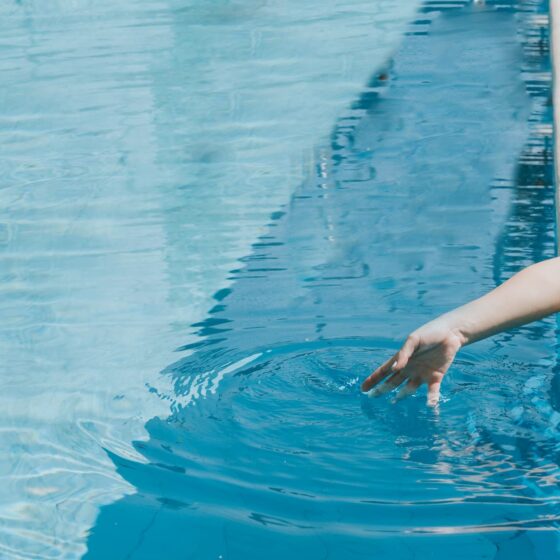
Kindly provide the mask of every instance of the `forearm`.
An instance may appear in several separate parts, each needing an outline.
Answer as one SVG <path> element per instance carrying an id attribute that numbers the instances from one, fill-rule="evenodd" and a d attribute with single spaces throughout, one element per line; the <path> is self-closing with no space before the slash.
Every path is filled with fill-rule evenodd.
<path id="1" fill-rule="evenodd" d="M 539 263 L 526 268 L 495 289 L 480 298 L 441 316 L 435 321 L 442 322 L 461 339 L 462 346 L 468 344 L 508 329 L 537 320 L 560 310 L 560 256 Z"/>

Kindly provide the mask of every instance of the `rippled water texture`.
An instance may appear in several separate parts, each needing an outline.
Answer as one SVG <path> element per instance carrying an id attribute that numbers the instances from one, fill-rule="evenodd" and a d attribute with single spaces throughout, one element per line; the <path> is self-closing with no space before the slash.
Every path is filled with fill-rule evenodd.
<path id="1" fill-rule="evenodd" d="M 288 13 L 285 5 L 218 4 L 220 9 L 143 3 L 133 9 L 100 8 L 84 27 L 83 8 L 66 20 L 83 51 L 68 51 L 68 38 L 58 43 L 61 23 L 50 15 L 54 5 L 15 5 L 7 11 L 26 31 L 15 36 L 14 66 L 22 65 L 17 42 L 26 36 L 29 64 L 17 99 L 31 123 L 18 125 L 4 206 L 14 218 L 6 230 L 7 287 L 1 305 L 28 309 L 25 319 L 15 311 L 0 343 L 12 357 L 6 372 L 4 436 L 11 445 L 5 475 L 1 552 L 7 557 L 79 557 L 87 537 L 87 559 L 332 558 L 548 560 L 558 554 L 558 423 L 560 419 L 555 321 L 549 320 L 475 345 L 462 353 L 443 387 L 443 402 L 436 413 L 424 407 L 424 393 L 397 405 L 360 394 L 359 382 L 416 325 L 497 285 L 525 264 L 554 254 L 553 197 L 550 176 L 550 119 L 545 2 L 528 1 L 516 6 L 506 1 L 475 7 L 465 2 L 426 2 L 388 66 L 380 63 L 391 42 L 381 30 L 398 23 L 393 3 L 379 4 L 370 21 L 370 3 L 347 3 L 330 12 L 314 1 Z M 68 61 L 81 54 L 85 65 L 46 128 L 34 119 L 47 100 L 46 89 L 26 90 L 30 78 L 64 84 L 65 66 L 44 67 L 41 51 Z M 82 139 L 82 127 L 63 118 L 91 109 L 91 128 Z M 342 117 L 335 117 L 376 67 L 379 71 Z M 84 30 L 94 26 L 112 40 L 90 43 Z M 288 204 L 287 191 L 306 173 L 301 161 L 313 163 Z M 243 49 L 219 49 L 235 37 L 245 37 Z M 49 152 L 52 139 L 65 138 L 67 149 Z M 336 121 L 331 140 L 309 150 Z M 258 238 L 232 269 L 230 263 L 257 234 Z M 204 319 L 205 296 L 213 289 L 214 303 Z M 17 190 L 17 180 L 38 185 L 36 190 Z M 205 88 L 193 89 L 203 63 Z M 32 41 L 37 28 L 54 43 Z M 26 157 L 32 148 L 43 155 L 33 162 Z M 144 438 L 137 426 L 149 417 Z M 88 532 L 100 502 L 106 503 Z M 174 359 L 166 352 L 182 344 Z M 380 42 L 374 55 L 365 47 Z M 338 27 L 341 36 L 324 36 Z M 185 326 L 194 320 L 195 336 Z"/>
<path id="2" fill-rule="evenodd" d="M 555 321 L 550 319 L 475 345 L 462 352 L 443 386 L 443 401 L 435 412 L 426 407 L 424 392 L 395 406 L 389 399 L 369 399 L 360 393 L 359 380 L 395 349 L 399 339 L 418 324 L 495 286 L 526 264 L 554 254 L 553 191 L 551 187 L 549 83 L 545 4 L 531 1 L 517 7 L 504 3 L 483 6 L 426 3 L 374 93 L 364 95 L 335 127 L 330 146 L 318 151 L 315 173 L 296 191 L 290 203 L 273 213 L 268 227 L 231 274 L 232 286 L 215 294 L 215 305 L 198 327 L 199 340 L 181 349 L 192 353 L 163 371 L 173 382 L 170 417 L 148 421 L 149 440 L 136 442 L 137 459 L 110 452 L 120 475 L 136 487 L 136 492 L 103 509 L 89 537 L 87 558 L 247 558 L 520 559 L 549 559 L 559 555 L 558 424 L 560 420 Z"/>
<path id="3" fill-rule="evenodd" d="M 97 505 L 114 501 L 134 488 L 118 475 L 103 448 L 122 454 L 133 454 L 132 441 L 145 436 L 144 423 L 155 415 L 168 416 L 170 404 L 149 389 L 170 392 L 169 379 L 158 372 L 178 358 L 173 349 L 194 339 L 190 324 L 203 319 L 217 290 L 230 284 L 228 273 L 263 228 L 270 213 L 286 202 L 308 171 L 314 144 L 326 140 L 333 124 L 395 47 L 418 4 L 391 0 L 346 0 L 342 3 L 242 0 L 118 0 L 7 0 L 0 3 L 0 144 L 0 440 L 3 451 L 0 463 L 0 558 L 79 558 L 85 551 L 85 537 L 98 512 Z"/>

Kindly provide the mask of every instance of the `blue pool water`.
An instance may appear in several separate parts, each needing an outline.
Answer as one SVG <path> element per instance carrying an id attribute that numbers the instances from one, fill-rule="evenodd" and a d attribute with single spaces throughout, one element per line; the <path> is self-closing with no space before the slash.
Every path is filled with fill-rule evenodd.
<path id="1" fill-rule="evenodd" d="M 169 415 L 169 404 L 149 387 L 168 394 L 171 380 L 159 372 L 176 359 L 175 348 L 195 339 L 190 324 L 204 319 L 215 291 L 232 284 L 227 275 L 263 228 L 270 213 L 286 202 L 311 167 L 315 144 L 326 139 L 334 123 L 396 46 L 417 7 L 417 2 L 348 0 L 342 3 L 259 0 L 10 0 L 0 3 L 0 145 L 0 427 L 0 475 L 0 558 L 80 558 L 86 550 L 86 537 L 102 506 L 135 489 L 119 474 L 103 449 L 133 455 L 132 441 L 147 437 L 144 426 L 151 417 Z"/>
<path id="2" fill-rule="evenodd" d="M 156 366 L 139 342 L 152 349 L 174 339 L 156 322 L 177 313 L 177 339 L 196 275 L 188 256 L 198 255 L 203 280 L 221 241 L 245 225 L 239 213 L 200 202 L 194 211 L 178 191 L 163 213 L 173 216 L 168 234 L 171 249 L 179 254 L 195 233 L 177 227 L 204 212 L 209 230 L 222 225 L 211 216 L 227 217 L 231 232 L 173 260 L 173 289 L 165 299 L 157 289 L 162 264 L 144 257 L 158 254 L 158 241 L 140 222 L 160 217 L 141 195 L 143 174 L 109 204 L 125 225 L 120 256 L 88 267 L 114 264 L 122 292 L 115 288 L 112 305 L 106 304 L 107 291 L 66 285 L 73 295 L 97 296 L 92 306 L 102 344 L 89 360 L 112 365 L 96 390 L 103 401 L 105 383 L 113 393 L 110 400 L 59 434 L 21 436 L 11 447 L 11 457 L 41 457 L 36 477 L 29 476 L 20 458 L 5 476 L 12 490 L 22 484 L 69 512 L 88 499 L 89 492 L 72 480 L 81 468 L 109 481 L 103 461 L 80 439 L 87 433 L 116 468 L 115 480 L 91 528 L 85 534 L 88 559 L 281 558 L 493 559 L 549 559 L 559 555 L 558 424 L 560 420 L 556 322 L 552 318 L 464 349 L 443 386 L 443 402 L 436 412 L 425 407 L 423 393 L 394 406 L 388 399 L 369 399 L 358 390 L 363 377 L 397 347 L 403 336 L 424 321 L 495 286 L 524 265 L 555 254 L 551 174 L 549 76 L 543 2 L 501 2 L 473 6 L 466 2 L 424 2 L 394 55 L 376 63 L 368 88 L 336 119 L 330 140 L 317 146 L 307 174 L 288 201 L 274 200 L 268 223 L 229 272 L 226 286 L 216 286 L 208 312 L 196 321 L 159 377 L 141 374 L 145 366 Z M 80 546 L 38 527 L 31 536 L 24 525 L 27 503 L 19 497 L 20 508 L 5 506 L 4 557 L 71 557 L 82 553 Z M 55 317 L 42 318 L 47 353 L 34 359 L 38 371 L 73 342 L 86 352 L 70 309 L 64 309 L 70 338 Z M 109 237 L 105 215 L 89 214 L 113 192 L 105 177 L 97 187 L 99 195 L 76 214 L 76 233 L 82 220 Z M 118 334 L 123 324 L 112 320 L 136 306 L 148 306 L 134 346 Z M 130 447 L 109 420 L 144 417 L 146 433 Z M 210 144 L 200 157 L 206 173 L 230 171 Z M 64 362 L 71 379 L 62 408 L 79 397 L 81 371 Z M 25 294 L 27 306 L 47 311 L 45 293 Z M 138 373 L 136 382 L 116 391 L 119 369 Z M 46 274 L 43 263 L 33 261 L 26 282 Z M 38 246 L 18 248 L 10 235 L 7 254 L 13 258 Z M 9 431 L 36 416 L 19 413 L 3 431 Z M 61 302 L 60 284 L 52 280 L 49 302 Z M 157 157 L 145 176 L 148 183 L 163 166 Z M 273 191 L 239 201 L 241 211 Z M 130 396 L 143 388 L 157 404 Z M 77 233 L 74 255 L 83 255 L 85 245 Z M 60 271 L 62 255 L 53 255 L 49 266 Z M 53 209 L 69 204 L 51 192 Z M 141 206 L 126 207 L 137 188 Z M 62 267 L 66 281 L 83 277 Z M 115 500 L 119 479 L 129 484 Z M 38 333 L 22 331 L 20 345 Z M 54 333 L 44 326 L 50 319 L 60 330 Z M 88 449 L 77 469 L 75 454 Z M 75 453 L 64 455 L 59 440 Z M 146 142 L 132 132 L 129 142 Z M 38 384 L 46 407 L 45 385 Z M 158 158 L 176 157 L 166 150 Z M 138 283 L 125 283 L 131 273 Z M 63 474 L 49 479 L 49 470 Z"/>
<path id="3" fill-rule="evenodd" d="M 110 453 L 120 475 L 137 488 L 134 493 L 102 509 L 88 540 L 88 558 L 382 558 L 547 559 L 559 555 L 558 425 L 557 350 L 555 322 L 552 318 L 464 349 L 445 384 L 442 404 L 436 412 L 425 407 L 423 394 L 395 406 L 387 399 L 369 399 L 360 393 L 359 382 L 372 368 L 394 351 L 401 337 L 420 323 L 497 285 L 525 264 L 554 255 L 553 201 L 550 154 L 550 115 L 545 36 L 538 22 L 539 3 L 525 5 L 524 12 L 502 3 L 481 8 L 451 6 L 433 11 L 428 3 L 375 87 L 337 122 L 330 145 L 318 153 L 316 171 L 295 192 L 290 202 L 272 214 L 269 225 L 231 274 L 233 285 L 214 294 L 215 305 L 197 325 L 199 340 L 179 349 L 191 353 L 163 371 L 173 380 L 170 415 L 147 422 L 148 440 L 134 444 L 141 459 Z"/>

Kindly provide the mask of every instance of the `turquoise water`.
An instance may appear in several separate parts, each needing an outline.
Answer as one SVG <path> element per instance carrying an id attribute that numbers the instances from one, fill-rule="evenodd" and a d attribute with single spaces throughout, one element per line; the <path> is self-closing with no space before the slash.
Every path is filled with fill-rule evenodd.
<path id="1" fill-rule="evenodd" d="M 5 373 L 7 410 L 3 433 L 11 445 L 5 480 L 1 549 L 5 557 L 77 557 L 101 559 L 218 558 L 446 558 L 549 559 L 558 555 L 558 436 L 559 408 L 556 321 L 549 319 L 463 350 L 443 386 L 443 401 L 437 412 L 425 408 L 423 394 L 398 404 L 361 395 L 358 383 L 418 324 L 495 286 L 527 263 L 554 255 L 553 192 L 551 182 L 550 117 L 545 2 L 472 4 L 465 2 L 424 3 L 391 58 L 388 54 L 406 16 L 388 3 L 374 17 L 394 30 L 383 45 L 372 59 L 354 25 L 340 26 L 336 47 L 352 54 L 359 46 L 364 66 L 343 95 L 336 91 L 341 79 L 323 76 L 336 54 L 326 49 L 322 67 L 308 60 L 314 87 L 293 97 L 269 117 L 285 124 L 280 148 L 270 131 L 268 148 L 246 161 L 226 149 L 240 148 L 218 111 L 214 125 L 203 131 L 213 100 L 196 97 L 173 106 L 178 86 L 192 74 L 180 48 L 167 50 L 179 75 L 154 104 L 110 103 L 116 118 L 132 113 L 124 167 L 121 190 L 115 173 L 93 178 L 92 166 L 70 180 L 66 198 L 49 187 L 66 182 L 54 173 L 39 199 L 27 194 L 8 203 L 23 224 L 8 230 L 5 257 L 14 261 L 5 302 L 29 310 L 28 322 L 14 324 L 1 343 L 12 360 Z M 238 9 L 159 11 L 146 3 L 142 29 L 179 17 L 178 30 L 194 16 L 201 38 L 218 22 L 245 26 Z M 248 180 L 247 169 L 278 154 L 305 161 L 287 178 L 282 201 L 277 182 L 286 160 L 261 191 Z M 137 69 L 136 50 L 150 53 L 149 33 L 141 35 L 128 62 L 101 55 L 101 60 L 137 77 L 140 92 L 147 77 Z M 167 75 L 166 56 L 156 56 L 160 71 L 150 74 L 155 89 Z M 188 135 L 195 131 L 204 139 L 195 167 Z M 107 8 L 106 26 L 120 30 L 123 22 Z M 195 319 L 194 300 L 204 307 L 206 290 L 214 301 Z M 92 135 L 105 148 L 114 126 Z M 288 56 L 314 57 L 306 43 Z M 137 119 L 160 123 L 151 136 Z M 270 81 L 256 108 L 280 85 Z M 23 129 L 21 141 L 40 141 L 39 135 Z M 85 144 L 75 157 L 81 162 L 89 151 L 107 161 Z M 96 75 L 86 85 L 112 89 Z M 88 178 L 97 184 L 81 205 Z M 318 32 L 335 27 L 327 15 Z M 286 25 L 295 33 L 301 12 Z M 352 13 L 347 4 L 331 15 Z M 247 84 L 261 73 L 247 70 Z M 331 137 L 321 142 L 321 125 Z M 65 159 L 57 170 L 73 169 Z M 357 82 L 370 83 L 361 95 Z M 308 12 L 317 21 L 318 5 Z M 131 26 L 130 12 L 120 15 Z"/>
<path id="2" fill-rule="evenodd" d="M 87 532 L 95 522 L 100 507 L 134 490 L 119 474 L 103 449 L 133 455 L 132 441 L 147 437 L 144 424 L 155 415 L 168 416 L 170 403 L 149 390 L 171 391 L 170 380 L 159 372 L 176 359 L 175 348 L 195 339 L 190 324 L 204 319 L 215 291 L 231 284 L 227 274 L 247 251 L 273 211 L 286 202 L 308 171 L 316 144 L 325 140 L 336 120 L 398 44 L 417 4 L 386 0 L 325 5 L 321 2 L 270 1 L 80 0 L 0 1 L 0 97 L 3 109 L 0 118 L 0 356 L 0 439 L 3 452 L 0 462 L 0 558 L 79 558 L 85 553 Z"/>

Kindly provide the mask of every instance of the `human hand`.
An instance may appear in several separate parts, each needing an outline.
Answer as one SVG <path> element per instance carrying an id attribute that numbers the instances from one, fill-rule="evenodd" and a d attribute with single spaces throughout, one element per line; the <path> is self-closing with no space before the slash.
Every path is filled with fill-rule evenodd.
<path id="1" fill-rule="evenodd" d="M 453 361 L 457 352 L 466 341 L 458 330 L 451 329 L 437 320 L 435 320 L 421 327 L 409 335 L 400 350 L 370 375 L 362 384 L 362 391 L 368 391 L 374 388 L 370 396 L 378 396 L 386 393 L 401 386 L 395 400 L 400 400 L 413 393 L 425 382 L 428 386 L 428 395 L 427 402 L 429 406 L 435 406 L 439 400 L 441 382 Z"/>

